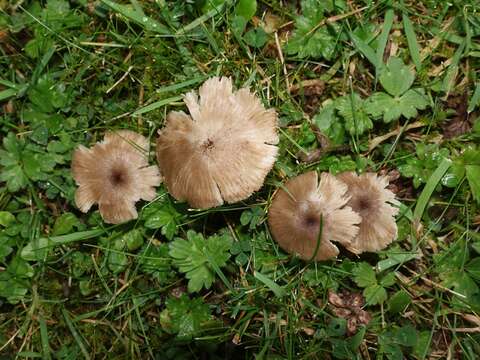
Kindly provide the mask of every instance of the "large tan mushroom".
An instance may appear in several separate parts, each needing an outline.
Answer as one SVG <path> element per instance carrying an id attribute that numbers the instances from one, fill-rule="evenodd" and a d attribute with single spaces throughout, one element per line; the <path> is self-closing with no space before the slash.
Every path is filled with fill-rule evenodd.
<path id="1" fill-rule="evenodd" d="M 208 208 L 221 205 L 225 202 L 232 203 L 248 198 L 253 192 L 259 190 L 276 159 L 278 138 L 277 129 L 277 116 L 273 109 L 266 110 L 257 97 L 245 88 L 233 92 L 231 79 L 214 77 L 206 81 L 199 89 L 199 99 L 195 92 L 189 92 L 183 97 L 191 115 L 180 112 L 172 112 L 168 114 L 165 127 L 159 133 L 157 144 L 157 160 L 166 185 L 169 191 L 177 200 L 186 201 L 194 208 Z"/>
<path id="2" fill-rule="evenodd" d="M 268 219 L 269 227 L 273 237 L 284 250 L 290 253 L 295 254 L 306 260 L 325 260 L 338 256 L 339 250 L 331 241 L 336 241 L 347 247 L 359 231 L 357 225 L 361 219 L 350 207 L 346 206 L 348 199 L 346 195 L 347 186 L 328 173 L 322 173 L 319 182 L 317 172 L 309 172 L 289 180 L 283 187 L 279 189 L 275 195 L 268 213 Z M 323 230 L 319 238 L 320 228 Z"/>
<path id="3" fill-rule="evenodd" d="M 399 204 L 395 197 L 394 193 L 387 189 L 388 181 L 386 177 L 381 177 L 374 173 L 366 173 L 359 175 L 353 172 L 346 172 L 338 175 L 338 178 L 348 186 L 348 194 L 350 198 L 348 205 L 361 216 L 362 220 L 360 225 L 358 234 L 346 248 L 356 254 L 364 252 L 374 252 L 386 248 L 397 236 L 397 228 L 395 216 L 398 212 L 398 208 L 393 206 Z"/>
<path id="4" fill-rule="evenodd" d="M 72 160 L 72 170 L 73 176 L 78 186 L 75 196 L 75 203 L 82 212 L 87 212 L 94 204 L 98 204 L 101 216 L 108 223 L 122 223 L 138 217 L 135 204 L 138 200 L 153 200 L 157 194 L 154 187 L 160 185 L 161 179 L 157 166 L 149 166 L 147 157 L 149 148 L 149 144 L 146 138 L 132 131 L 124 130 L 116 132 L 110 132 L 106 134 L 103 141 L 96 144 L 90 149 L 80 145 L 74 152 Z"/>

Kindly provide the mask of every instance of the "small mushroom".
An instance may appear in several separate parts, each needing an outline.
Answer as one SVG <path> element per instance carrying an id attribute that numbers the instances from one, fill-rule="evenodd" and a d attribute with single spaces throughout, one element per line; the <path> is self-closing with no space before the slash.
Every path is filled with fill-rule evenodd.
<path id="1" fill-rule="evenodd" d="M 245 88 L 233 92 L 231 79 L 214 77 L 206 81 L 199 89 L 199 99 L 194 91 L 183 96 L 191 115 L 176 111 L 168 114 L 165 127 L 159 133 L 157 144 L 157 160 L 166 185 L 169 191 L 177 200 L 186 201 L 194 208 L 208 208 L 221 205 L 225 202 L 232 203 L 248 198 L 253 192 L 259 190 L 263 184 L 265 177 L 274 164 L 278 150 L 277 117 L 273 109 L 266 110 L 257 97 Z"/>
<path id="2" fill-rule="evenodd" d="M 374 252 L 383 249 L 391 243 L 397 236 L 397 226 L 395 220 L 395 216 L 398 212 L 398 208 L 391 205 L 399 205 L 393 192 L 386 188 L 389 184 L 387 178 L 373 173 L 366 173 L 359 175 L 353 172 L 346 172 L 338 175 L 338 178 L 348 186 L 348 194 L 350 197 L 348 204 L 353 210 L 359 214 L 362 220 L 359 226 L 359 232 L 347 249 L 357 254 L 364 252 Z"/>
<path id="3" fill-rule="evenodd" d="M 148 140 L 143 136 L 132 131 L 123 130 L 116 132 L 110 132 L 106 134 L 103 141 L 96 144 L 90 149 L 80 145 L 74 152 L 72 160 L 72 172 L 78 188 L 75 194 L 75 203 L 82 212 L 87 212 L 94 204 L 98 204 L 100 213 L 105 222 L 117 224 L 125 222 L 138 217 L 134 203 L 141 199 L 149 201 L 154 199 L 156 195 L 155 186 L 160 185 L 161 179 L 157 166 L 149 166 L 147 155 L 149 148 Z"/>
<path id="4" fill-rule="evenodd" d="M 324 260 L 332 258 L 339 254 L 339 249 L 330 241 L 335 241 L 347 246 L 357 234 L 358 230 L 356 224 L 360 223 L 360 216 L 347 206 L 348 197 L 346 196 L 347 186 L 328 173 L 322 173 L 319 182 L 317 172 L 309 172 L 289 180 L 275 195 L 268 213 L 268 223 L 273 237 L 285 251 L 295 254 L 306 260 Z"/>

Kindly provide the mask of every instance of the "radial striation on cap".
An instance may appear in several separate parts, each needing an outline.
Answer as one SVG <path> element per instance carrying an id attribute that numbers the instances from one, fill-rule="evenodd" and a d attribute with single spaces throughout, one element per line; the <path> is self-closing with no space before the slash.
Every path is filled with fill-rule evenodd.
<path id="1" fill-rule="evenodd" d="M 388 181 L 386 177 L 381 177 L 374 173 L 366 173 L 359 175 L 353 172 L 346 172 L 338 175 L 338 178 L 348 186 L 348 193 L 350 197 L 348 204 L 356 212 L 361 216 L 362 221 L 360 225 L 358 234 L 346 248 L 356 254 L 364 252 L 374 252 L 383 249 L 396 239 L 397 235 L 397 228 L 395 216 L 398 212 L 398 207 L 391 206 L 399 204 L 393 192 L 386 188 L 388 185 Z"/>
<path id="2" fill-rule="evenodd" d="M 191 115 L 180 112 L 172 112 L 168 114 L 165 127 L 159 131 L 157 142 L 157 160 L 165 183 L 169 191 L 177 200 L 186 201 L 194 208 L 208 208 L 221 205 L 225 202 L 232 203 L 248 198 L 252 193 L 260 189 L 266 176 L 274 164 L 278 150 L 277 115 L 273 109 L 265 109 L 258 98 L 245 87 L 233 93 L 231 78 L 215 77 L 206 81 L 199 89 L 199 96 L 194 92 L 187 93 L 183 98 Z"/>
<path id="3" fill-rule="evenodd" d="M 357 224 L 360 223 L 360 217 L 346 204 L 348 200 L 346 194 L 347 186 L 328 173 L 322 173 L 319 181 L 317 172 L 308 172 L 287 181 L 284 187 L 280 188 L 275 195 L 268 213 L 268 219 L 269 227 L 273 237 L 284 250 L 290 253 L 295 254 L 306 260 L 326 260 L 337 256 L 340 250 L 330 241 L 336 241 L 346 246 L 351 242 L 358 232 Z M 320 237 L 320 227 L 322 232 Z"/>
<path id="4" fill-rule="evenodd" d="M 147 156 L 149 149 L 149 144 L 147 139 L 141 135 L 127 130 L 115 132 L 110 132 L 106 134 L 103 141 L 95 144 L 91 149 L 81 146 L 75 150 L 72 160 L 72 172 L 78 188 L 75 194 L 75 203 L 82 212 L 87 212 L 94 204 L 98 204 L 100 213 L 106 223 L 122 223 L 137 218 L 138 215 L 134 204 L 141 199 L 149 201 L 154 199 L 156 195 L 155 187 L 160 184 L 161 178 L 157 166 L 149 166 Z"/>

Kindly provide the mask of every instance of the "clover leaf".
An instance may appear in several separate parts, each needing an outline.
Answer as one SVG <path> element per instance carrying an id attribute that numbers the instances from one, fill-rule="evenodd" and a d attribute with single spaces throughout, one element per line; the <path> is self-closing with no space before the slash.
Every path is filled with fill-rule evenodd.
<path id="1" fill-rule="evenodd" d="M 140 270 L 145 273 L 153 275 L 159 282 L 161 284 L 166 283 L 168 279 L 172 278 L 171 260 L 168 253 L 168 244 L 161 244 L 157 246 L 153 244 L 149 244 L 142 249 L 137 259 L 140 266 Z"/>
<path id="2" fill-rule="evenodd" d="M 52 171 L 55 166 L 55 163 L 49 154 L 42 153 L 36 148 L 30 148 L 26 146 L 24 141 L 17 139 L 13 133 L 9 133 L 3 140 L 3 145 L 4 149 L 0 149 L 0 164 L 2 167 L 0 174 L 0 182 L 6 182 L 9 192 L 15 192 L 26 187 L 29 179 L 34 181 L 45 180 L 49 177 L 47 173 Z"/>
<path id="3" fill-rule="evenodd" d="M 184 293 L 178 298 L 171 297 L 166 300 L 166 309 L 161 312 L 160 317 L 160 324 L 164 330 L 170 333 L 176 333 L 178 338 L 185 340 L 191 339 L 194 335 L 198 335 L 202 329 L 202 325 L 211 318 L 209 307 L 203 302 L 201 298 L 193 299 L 189 299 Z"/>
<path id="4" fill-rule="evenodd" d="M 387 292 L 385 288 L 391 286 L 395 283 L 395 274 L 392 272 L 385 274 L 379 281 L 373 268 L 367 263 L 361 262 L 353 269 L 354 281 L 360 287 L 364 288 L 363 294 L 365 297 L 366 303 L 370 305 L 381 304 L 387 299 Z"/>
<path id="5" fill-rule="evenodd" d="M 340 31 L 341 27 L 337 24 L 318 26 L 325 18 L 324 13 L 333 10 L 333 2 L 328 2 L 317 0 L 302 0 L 302 15 L 296 18 L 295 23 L 295 30 L 292 37 L 289 39 L 285 50 L 289 54 L 297 54 L 299 58 L 312 57 L 322 57 L 328 60 L 334 57 Z"/>
<path id="6" fill-rule="evenodd" d="M 9 303 L 15 304 L 22 300 L 27 293 L 30 287 L 30 283 L 29 279 L 33 277 L 34 273 L 33 267 L 19 257 L 14 257 L 5 271 L 0 272 L 0 297 L 5 297 Z"/>
<path id="7" fill-rule="evenodd" d="M 145 227 L 152 229 L 156 229 L 161 228 L 161 232 L 167 239 L 171 240 L 175 235 L 178 231 L 178 228 L 184 217 L 181 213 L 178 213 L 174 206 L 170 202 L 166 201 L 157 201 L 146 208 L 142 214 L 142 216 L 145 220 Z"/>
<path id="8" fill-rule="evenodd" d="M 359 94 L 355 93 L 346 95 L 336 100 L 336 108 L 340 114 L 345 120 L 345 127 L 348 132 L 353 135 L 360 135 L 369 129 L 373 128 L 373 124 L 367 113 L 365 106 L 365 101 L 361 98 Z"/>
<path id="9" fill-rule="evenodd" d="M 232 238 L 227 234 L 215 235 L 205 239 L 202 234 L 197 233 L 190 229 L 187 233 L 187 240 L 179 238 L 173 241 L 170 245 L 169 255 L 173 258 L 173 263 L 181 272 L 186 274 L 187 279 L 189 279 L 188 286 L 189 292 L 197 292 L 204 286 L 207 290 L 211 286 L 215 278 L 215 271 L 225 265 L 230 256 L 229 250 L 232 244 Z"/>
<path id="10" fill-rule="evenodd" d="M 405 65 L 401 59 L 395 57 L 391 57 L 386 65 L 381 72 L 379 79 L 381 84 L 386 91 L 391 95 L 397 97 L 404 93 L 410 88 L 413 83 L 415 76 L 413 72 Z"/>
<path id="11" fill-rule="evenodd" d="M 322 133 L 328 137 L 331 142 L 337 145 L 344 143 L 345 137 L 345 130 L 344 126 L 340 120 L 335 109 L 335 104 L 332 100 L 327 100 L 323 105 L 322 103 L 322 108 L 318 112 L 312 119 L 313 123 L 317 126 Z"/>
<path id="12" fill-rule="evenodd" d="M 379 118 L 383 116 L 383 121 L 387 123 L 398 119 L 402 116 L 408 119 L 417 116 L 419 110 L 425 109 L 428 105 L 427 98 L 423 89 L 410 89 L 415 77 L 414 73 L 405 65 L 400 58 L 392 57 L 382 69 L 379 80 L 383 87 L 387 92 L 378 92 L 373 94 L 365 103 L 366 111 L 375 118 Z"/>
<path id="13" fill-rule="evenodd" d="M 418 112 L 417 110 L 422 110 L 427 107 L 428 103 L 423 89 L 410 89 L 400 97 L 393 97 L 385 93 L 381 92 L 373 94 L 366 102 L 365 107 L 367 112 L 371 115 L 376 118 L 383 116 L 383 121 L 387 123 L 398 119 L 402 116 L 408 119 L 417 116 Z"/>

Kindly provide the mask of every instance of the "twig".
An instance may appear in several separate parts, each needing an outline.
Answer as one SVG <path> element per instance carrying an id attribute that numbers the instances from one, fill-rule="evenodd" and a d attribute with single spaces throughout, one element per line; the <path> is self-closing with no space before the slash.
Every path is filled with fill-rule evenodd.
<path id="1" fill-rule="evenodd" d="M 133 66 L 129 66 L 129 68 L 127 70 L 116 83 L 111 86 L 106 92 L 108 94 L 110 92 L 124 80 L 128 75 L 133 68 Z"/>

